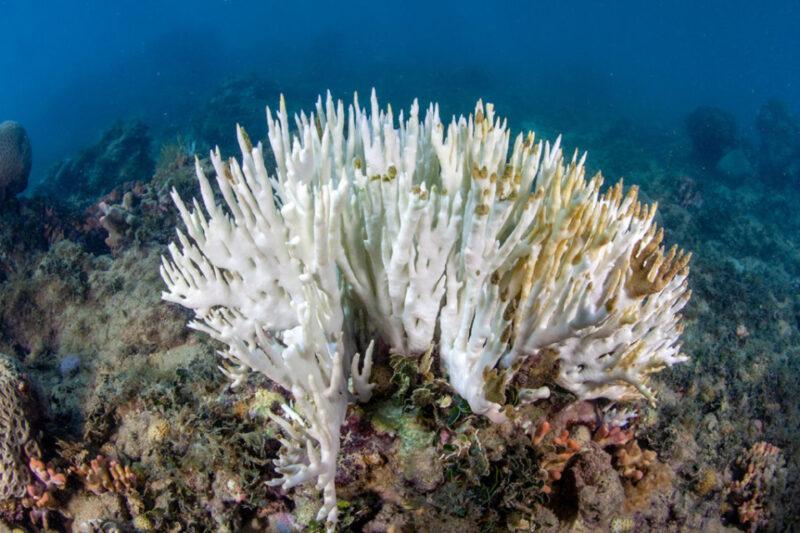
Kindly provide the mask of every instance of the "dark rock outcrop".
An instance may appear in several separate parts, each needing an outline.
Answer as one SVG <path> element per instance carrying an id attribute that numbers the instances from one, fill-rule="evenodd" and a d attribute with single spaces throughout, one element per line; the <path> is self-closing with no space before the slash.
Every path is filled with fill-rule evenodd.
<path id="1" fill-rule="evenodd" d="M 239 156 L 240 150 L 234 134 L 236 124 L 240 124 L 249 133 L 254 143 L 258 140 L 266 138 L 266 128 L 265 109 L 267 105 L 273 106 L 277 103 L 279 91 L 272 83 L 254 76 L 243 76 L 226 81 L 217 88 L 192 120 L 191 137 L 196 143 L 196 151 L 203 156 L 208 156 L 207 150 L 219 145 L 224 156 Z"/>
<path id="2" fill-rule="evenodd" d="M 570 468 L 567 474 L 566 480 L 572 487 L 577 505 L 577 513 L 583 524 L 592 530 L 599 530 L 608 529 L 613 518 L 618 517 L 625 498 L 625 493 L 618 474 L 611 465 L 611 456 L 598 446 L 591 445 L 579 454 Z"/>
<path id="3" fill-rule="evenodd" d="M 53 169 L 48 177 L 37 190 L 38 194 L 66 203 L 74 208 L 83 209 L 122 183 L 140 180 L 149 180 L 154 170 L 154 163 L 151 157 L 151 139 L 147 126 L 140 122 L 135 121 L 117 123 L 104 133 L 97 143 L 83 150 L 75 157 L 61 162 Z"/>
<path id="4" fill-rule="evenodd" d="M 735 118 L 729 113 L 719 108 L 707 106 L 700 106 L 687 116 L 686 127 L 692 143 L 693 157 L 701 164 L 711 168 L 729 151 L 738 146 L 739 142 Z"/>
<path id="5" fill-rule="evenodd" d="M 800 184 L 800 123 L 782 102 L 773 100 L 767 103 L 760 109 L 756 121 L 756 127 L 759 133 L 759 169 L 764 179 L 777 184 Z"/>
<path id="6" fill-rule="evenodd" d="M 32 162 L 31 145 L 26 131 L 19 123 L 11 121 L 0 122 L 0 202 L 23 191 L 27 186 Z"/>

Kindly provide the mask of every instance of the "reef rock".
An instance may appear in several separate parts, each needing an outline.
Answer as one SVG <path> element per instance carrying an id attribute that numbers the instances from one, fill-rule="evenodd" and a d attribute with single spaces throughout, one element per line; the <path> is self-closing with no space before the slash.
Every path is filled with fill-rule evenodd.
<path id="1" fill-rule="evenodd" d="M 270 82 L 255 76 L 244 76 L 234 78 L 223 83 L 211 94 L 207 102 L 199 108 L 199 112 L 191 120 L 191 137 L 196 140 L 195 151 L 205 152 L 217 145 L 224 155 L 238 155 L 239 147 L 232 135 L 234 124 L 240 124 L 245 130 L 256 134 L 259 138 L 263 136 L 264 128 L 264 102 L 273 100 L 279 93 L 278 88 Z"/>
<path id="2" fill-rule="evenodd" d="M 760 157 L 759 164 L 763 177 L 770 181 L 778 183 L 792 183 L 797 184 L 800 179 L 800 122 L 790 114 L 789 110 L 782 102 L 774 100 L 767 103 L 760 109 L 756 121 L 756 127 L 759 133 L 760 140 L 759 153 Z"/>
<path id="3" fill-rule="evenodd" d="M 569 470 L 569 479 L 573 480 L 579 516 L 583 524 L 591 529 L 608 527 L 612 519 L 618 516 L 625 497 L 625 492 L 619 477 L 611 464 L 611 456 L 597 446 L 590 446 L 578 456 Z"/>
<path id="4" fill-rule="evenodd" d="M 719 175 L 729 182 L 735 184 L 741 184 L 754 175 L 754 168 L 743 149 L 734 149 L 723 156 L 718 162 L 715 169 Z"/>
<path id="5" fill-rule="evenodd" d="M 27 187 L 32 160 L 30 141 L 25 130 L 19 123 L 11 121 L 0 122 L 0 201 L 13 196 L 21 192 Z"/>
<path id="6" fill-rule="evenodd" d="M 712 167 L 730 150 L 736 147 L 739 143 L 735 118 L 730 113 L 718 108 L 706 106 L 700 106 L 687 116 L 686 127 L 692 143 L 693 156 L 699 163 Z"/>
<path id="7" fill-rule="evenodd" d="M 97 199 L 124 182 L 148 179 L 153 175 L 154 163 L 151 157 L 151 138 L 147 127 L 143 122 L 133 122 L 119 122 L 106 131 L 97 143 L 83 150 L 74 158 L 63 161 L 57 165 L 36 192 L 63 201 L 77 208 L 85 208 Z"/>

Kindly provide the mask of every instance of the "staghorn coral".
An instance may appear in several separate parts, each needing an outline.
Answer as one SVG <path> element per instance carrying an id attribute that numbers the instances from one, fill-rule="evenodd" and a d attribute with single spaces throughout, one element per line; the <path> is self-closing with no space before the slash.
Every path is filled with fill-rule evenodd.
<path id="1" fill-rule="evenodd" d="M 368 382 L 374 343 L 367 346 L 363 370 L 357 350 L 373 332 L 344 317 L 363 316 L 392 353 L 418 357 L 438 347 L 438 359 L 451 387 L 468 402 L 471 410 L 496 422 L 508 421 L 505 392 L 520 365 L 548 354 L 559 364 L 556 383 L 583 399 L 655 400 L 648 384 L 650 375 L 686 359 L 679 351 L 680 311 L 690 297 L 686 282 L 690 254 L 662 247 L 663 233 L 653 223 L 656 208 L 639 203 L 635 187 L 624 196 L 621 182 L 601 195 L 602 176 L 585 180 L 585 156 L 565 161 L 559 143 L 535 143 L 533 133 L 512 138 L 505 122 L 495 117 L 493 105 L 478 102 L 474 114 L 444 125 L 434 104 L 421 121 L 417 102 L 396 124 L 391 107 L 381 111 L 373 91 L 369 111 L 360 107 L 357 96 L 346 114 L 342 102 L 318 99 L 315 114 L 295 116 L 296 134 L 292 136 L 283 98 L 276 118 L 267 110 L 268 136 L 276 164 L 274 176 L 267 171 L 261 144 L 254 147 L 242 128 L 236 129 L 243 160 L 224 162 L 218 149 L 210 154 L 225 209 L 221 207 L 198 159 L 196 168 L 206 215 L 196 200 L 190 210 L 176 192 L 172 194 L 188 233 L 180 232 L 160 270 L 168 288 L 163 299 L 195 310 L 190 326 L 229 346 L 221 355 L 234 365 L 223 370 L 239 385 L 248 369 L 259 371 L 289 391 L 295 403 L 283 406 L 284 417 L 273 415 L 285 434 L 276 483 L 287 489 L 312 480 L 325 496 L 319 515 L 332 527 L 337 518 L 334 479 L 340 431 L 350 399 L 368 400 L 372 387 Z M 548 397 L 551 390 L 546 386 L 516 391 L 521 404 Z M 573 453 L 581 446 L 559 434 L 553 443 Z"/>
<path id="2" fill-rule="evenodd" d="M 164 299 L 194 309 L 197 319 L 189 325 L 228 345 L 228 350 L 220 354 L 234 365 L 223 370 L 237 385 L 249 369 L 259 371 L 291 392 L 295 403 L 282 405 L 284 416 L 271 415 L 284 432 L 282 453 L 275 465 L 280 477 L 272 482 L 287 489 L 312 481 L 325 495 L 318 517 L 333 527 L 337 519 L 335 476 L 340 430 L 350 398 L 368 399 L 372 388 L 367 382 L 371 366 L 372 345 L 366 350 L 363 369 L 359 371 L 360 356 L 345 349 L 344 313 L 333 259 L 339 241 L 336 223 L 346 181 L 336 190 L 326 169 L 319 169 L 320 190 L 310 179 L 313 175 L 311 154 L 289 146 L 287 113 L 282 107 L 280 116 L 285 136 L 272 132 L 273 150 L 279 160 L 279 180 L 273 184 L 267 173 L 260 146 L 254 148 L 241 127 L 238 131 L 244 164 L 222 162 L 219 151 L 211 154 L 219 186 L 233 219 L 218 205 L 199 161 L 196 166 L 208 219 L 196 202 L 191 213 L 175 191 L 173 195 L 190 237 L 177 233 L 183 249 L 170 245 L 171 262 L 164 259 L 161 272 L 169 290 L 163 293 Z M 348 380 L 354 386 L 352 395 L 348 390 Z M 303 167 L 310 175 L 295 171 Z"/>
<path id="3" fill-rule="evenodd" d="M 41 457 L 41 452 L 29 421 L 28 386 L 13 360 L 5 354 L 0 354 L 0 436 L 0 501 L 24 498 L 27 493 L 27 488 L 33 481 L 28 464 L 29 460 Z"/>
<path id="4" fill-rule="evenodd" d="M 676 342 L 681 331 L 678 313 L 689 297 L 685 282 L 689 255 L 674 248 L 666 254 L 660 245 L 663 234 L 652 225 L 656 209 L 637 203 L 635 188 L 623 198 L 621 183 L 601 196 L 602 177 L 584 180 L 584 158 L 564 162 L 559 144 L 535 143 L 532 132 L 513 141 L 505 123 L 494 116 L 493 105 L 478 103 L 474 115 L 453 120 L 448 127 L 440 121 L 437 106 L 431 106 L 422 122 L 416 101 L 397 129 L 391 108 L 381 111 L 373 94 L 370 115 L 354 101 L 346 118 L 341 104 L 318 102 L 314 121 L 303 117 L 297 122 L 304 138 L 329 139 L 338 149 L 318 161 L 336 168 L 332 173 L 349 182 L 349 207 L 344 213 L 339 265 L 345 279 L 384 340 L 398 353 L 420 355 L 436 340 L 451 386 L 470 403 L 472 410 L 500 422 L 506 418 L 496 397 L 490 400 L 487 389 L 503 390 L 519 361 L 554 349 L 560 362 L 559 384 L 583 398 L 605 397 L 619 401 L 653 396 L 646 383 L 649 375 L 684 359 Z M 540 389 L 531 399 L 545 397 L 547 389 Z"/>

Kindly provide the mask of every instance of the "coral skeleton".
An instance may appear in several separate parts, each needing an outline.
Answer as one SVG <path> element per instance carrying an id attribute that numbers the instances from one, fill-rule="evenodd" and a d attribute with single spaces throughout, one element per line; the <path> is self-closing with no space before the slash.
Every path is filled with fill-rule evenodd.
<path id="1" fill-rule="evenodd" d="M 368 373 L 371 366 L 371 346 L 365 354 L 364 374 L 358 371 L 359 355 L 350 358 L 345 346 L 341 292 L 334 261 L 338 240 L 338 222 L 347 180 L 334 187 L 330 168 L 316 163 L 331 149 L 328 139 L 323 142 L 309 134 L 290 145 L 286 110 L 282 105 L 279 125 L 271 122 L 272 149 L 278 162 L 277 179 L 268 175 L 260 146 L 253 147 L 243 129 L 237 129 L 243 162 L 224 162 L 218 150 L 211 154 L 218 186 L 231 215 L 217 205 L 212 188 L 198 160 L 196 168 L 207 217 L 196 200 L 191 211 L 174 190 L 172 194 L 189 236 L 178 230 L 180 246 L 170 245 L 171 262 L 164 258 L 161 273 L 168 286 L 164 299 L 193 309 L 197 318 L 189 325 L 228 346 L 220 355 L 231 364 L 222 369 L 238 386 L 247 370 L 259 371 L 291 393 L 294 405 L 283 405 L 283 417 L 273 415 L 284 431 L 283 452 L 275 468 L 281 476 L 272 482 L 287 489 L 313 481 L 324 494 L 324 502 L 317 518 L 335 525 L 337 514 L 334 477 L 339 446 L 339 434 L 349 400 L 348 377 L 359 400 L 369 399 Z"/>
<path id="2" fill-rule="evenodd" d="M 653 223 L 656 207 L 638 203 L 636 187 L 624 196 L 621 182 L 601 195 L 602 176 L 585 180 L 585 156 L 565 164 L 559 143 L 534 143 L 534 134 L 518 135 L 513 142 L 506 122 L 494 117 L 493 105 L 478 102 L 474 114 L 444 125 L 434 104 L 421 122 L 416 101 L 405 121 L 401 112 L 396 125 L 391 108 L 381 112 L 373 92 L 369 114 L 354 101 L 346 118 L 341 104 L 318 102 L 315 122 L 298 123 L 299 129 L 318 129 L 310 134 L 334 139 L 331 165 L 338 166 L 342 181 L 350 181 L 349 206 L 345 209 L 339 263 L 342 273 L 381 336 L 396 352 L 419 356 L 435 341 L 451 385 L 470 403 L 471 409 L 496 421 L 506 420 L 500 404 L 487 396 L 487 382 L 508 383 L 518 362 L 549 350 L 557 353 L 560 371 L 558 384 L 584 399 L 607 398 L 612 400 L 655 399 L 647 385 L 650 374 L 684 360 L 677 341 L 682 330 L 679 313 L 689 298 L 686 281 L 690 254 L 662 248 L 663 233 Z M 548 395 L 546 387 L 525 394 L 530 401 Z"/>
<path id="3" fill-rule="evenodd" d="M 690 254 L 662 247 L 663 232 L 654 225 L 656 207 L 640 204 L 635 187 L 624 195 L 622 182 L 601 193 L 602 176 L 585 179 L 585 155 L 565 160 L 559 143 L 535 142 L 533 132 L 512 137 L 506 122 L 496 117 L 492 104 L 477 103 L 474 113 L 443 124 L 436 104 L 421 118 L 417 101 L 396 119 L 391 107 L 381 111 L 373 90 L 369 109 L 360 106 L 357 95 L 347 109 L 329 95 L 318 100 L 315 113 L 296 115 L 292 132 L 283 98 L 276 116 L 267 109 L 268 137 L 276 165 L 273 175 L 267 171 L 262 146 L 253 146 L 243 129 L 237 129 L 243 160 L 224 162 L 218 149 L 211 154 L 218 187 L 228 210 L 221 208 L 198 160 L 197 171 L 205 213 L 196 200 L 191 208 L 172 193 L 186 227 L 163 262 L 164 299 L 192 309 L 197 317 L 190 325 L 228 346 L 220 355 L 232 365 L 224 369 L 238 385 L 247 369 L 261 372 L 291 392 L 294 403 L 283 407 L 284 453 L 278 461 L 279 483 L 287 489 L 313 480 L 325 495 L 319 518 L 336 521 L 334 476 L 339 433 L 349 400 L 369 400 L 372 343 L 366 351 L 362 370 L 355 339 L 378 335 L 393 353 L 416 358 L 435 348 L 451 387 L 477 412 L 498 423 L 510 419 L 503 392 L 523 362 L 558 361 L 557 384 L 582 399 L 655 400 L 648 383 L 650 375 L 685 359 L 679 350 L 680 312 L 690 296 L 686 281 Z M 520 391 L 520 399 L 532 402 L 550 395 L 548 386 Z M 363 314 L 373 331 L 354 332 L 347 317 Z"/>

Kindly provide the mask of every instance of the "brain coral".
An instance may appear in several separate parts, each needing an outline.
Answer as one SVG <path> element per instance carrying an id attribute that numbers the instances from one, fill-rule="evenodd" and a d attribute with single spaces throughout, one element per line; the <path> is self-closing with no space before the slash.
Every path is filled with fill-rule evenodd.
<path id="1" fill-rule="evenodd" d="M 41 453 L 29 423 L 26 391 L 27 387 L 23 377 L 17 369 L 13 359 L 6 355 L 0 353 L 0 501 L 23 497 L 27 486 L 31 481 L 30 471 L 27 465 L 30 457 L 40 457 Z"/>
<path id="2" fill-rule="evenodd" d="M 11 121 L 0 122 L 0 200 L 17 194 L 23 191 L 27 186 L 32 161 L 30 141 L 25 130 L 19 123 Z"/>

